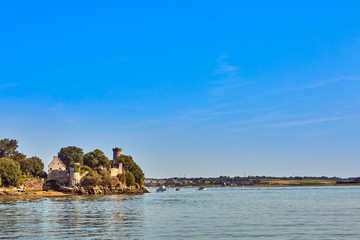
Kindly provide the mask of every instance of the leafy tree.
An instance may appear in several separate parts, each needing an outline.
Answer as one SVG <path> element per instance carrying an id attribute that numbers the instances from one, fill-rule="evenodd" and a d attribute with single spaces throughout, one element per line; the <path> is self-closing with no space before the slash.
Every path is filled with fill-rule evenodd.
<path id="1" fill-rule="evenodd" d="M 3 157 L 4 158 L 0 158 L 0 171 L 1 181 L 3 185 L 8 186 L 18 186 L 18 183 L 21 177 L 21 172 L 19 163 L 9 158 Z"/>
<path id="2" fill-rule="evenodd" d="M 135 178 L 135 182 L 139 184 L 139 185 L 143 185 L 145 177 L 143 172 L 141 168 L 136 164 L 131 155 L 121 155 L 119 159 L 117 160 L 123 164 L 124 169 L 132 173 L 132 174 Z M 127 177 L 126 178 L 127 180 Z"/>
<path id="3" fill-rule="evenodd" d="M 126 185 L 129 187 L 133 186 L 135 182 L 135 178 L 133 174 L 131 172 L 127 171 L 126 171 L 125 175 L 126 181 Z"/>
<path id="4" fill-rule="evenodd" d="M 71 163 L 78 163 L 83 164 L 83 150 L 80 148 L 73 146 L 67 146 L 69 147 L 62 148 L 58 154 L 58 156 L 64 163 L 67 167 L 67 168 L 69 167 Z"/>
<path id="5" fill-rule="evenodd" d="M 26 155 L 22 153 L 18 152 L 16 153 L 10 158 L 20 163 L 26 159 Z"/>
<path id="6" fill-rule="evenodd" d="M 17 140 L 13 139 L 10 140 L 10 139 L 5 138 L 0 141 L 0 158 L 4 157 L 13 158 L 13 156 L 17 153 L 18 153 L 16 149 L 18 148 L 18 144 Z"/>
<path id="7" fill-rule="evenodd" d="M 5 139 L 0 140 L 0 158 L 2 157 L 6 157 L 17 161 L 19 162 L 25 159 L 26 157 L 27 156 L 17 151 L 18 145 L 18 144 L 17 140 L 13 139 L 9 140 L 11 139 L 3 138 Z"/>
<path id="8" fill-rule="evenodd" d="M 39 157 L 30 157 L 32 158 L 28 158 L 20 162 L 20 167 L 22 172 L 28 174 L 29 174 L 35 177 L 35 176 L 39 176 L 42 174 L 44 167 L 44 165 L 42 161 Z"/>
<path id="9" fill-rule="evenodd" d="M 97 168 L 101 166 L 108 167 L 110 166 L 110 161 L 101 150 L 97 149 L 94 150 L 94 151 L 86 153 L 84 156 L 84 165 L 88 166 L 92 168 Z"/>

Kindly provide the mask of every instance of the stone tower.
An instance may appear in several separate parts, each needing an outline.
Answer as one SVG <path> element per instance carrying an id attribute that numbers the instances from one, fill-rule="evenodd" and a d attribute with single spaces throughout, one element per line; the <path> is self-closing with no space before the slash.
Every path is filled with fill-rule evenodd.
<path id="1" fill-rule="evenodd" d="M 117 162 L 117 160 L 121 155 L 122 148 L 116 148 L 118 147 L 114 148 L 113 149 L 113 162 Z"/>

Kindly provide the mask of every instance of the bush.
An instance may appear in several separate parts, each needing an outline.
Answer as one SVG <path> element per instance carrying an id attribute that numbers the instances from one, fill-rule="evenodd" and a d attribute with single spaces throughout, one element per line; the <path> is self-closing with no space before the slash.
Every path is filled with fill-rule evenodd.
<path id="1" fill-rule="evenodd" d="M 100 175 L 102 176 L 102 186 L 111 186 L 112 179 L 110 173 L 106 170 L 104 169 L 100 171 Z"/>
<path id="2" fill-rule="evenodd" d="M 126 181 L 126 185 L 129 187 L 133 186 L 135 182 L 135 178 L 133 174 L 131 172 L 127 171 L 125 174 Z"/>
<path id="3" fill-rule="evenodd" d="M 80 185 L 86 187 L 90 187 L 100 185 L 102 181 L 101 178 L 101 176 L 96 173 L 88 173 L 86 176 L 81 179 Z"/>
<path id="4" fill-rule="evenodd" d="M 80 174 L 83 174 L 87 172 L 89 173 L 93 173 L 94 172 L 90 167 L 86 166 L 81 166 L 80 169 Z"/>
<path id="5" fill-rule="evenodd" d="M 105 187 L 109 187 L 117 185 L 119 183 L 119 179 L 116 177 L 111 176 L 111 174 L 106 170 L 104 169 L 100 171 L 100 175 L 102 176 L 102 181 L 101 185 Z"/>
<path id="6" fill-rule="evenodd" d="M 8 158 L 4 157 L 5 158 L 0 158 L 0 171 L 1 181 L 4 186 L 18 186 L 20 178 L 21 178 L 21 172 L 19 163 L 16 162 Z"/>
<path id="7" fill-rule="evenodd" d="M 126 178 L 125 174 L 118 174 L 117 177 L 122 184 L 126 184 Z"/>

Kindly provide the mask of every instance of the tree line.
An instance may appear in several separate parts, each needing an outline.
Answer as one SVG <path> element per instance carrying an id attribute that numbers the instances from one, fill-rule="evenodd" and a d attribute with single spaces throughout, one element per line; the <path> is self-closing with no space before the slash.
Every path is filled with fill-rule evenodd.
<path id="1" fill-rule="evenodd" d="M 46 178 L 46 174 L 43 169 L 44 169 L 44 165 L 42 160 L 38 157 L 34 156 L 28 158 L 25 154 L 18 152 L 18 144 L 17 140 L 5 138 L 0 141 L 0 185 L 7 186 L 19 186 L 26 177 L 37 177 Z"/>

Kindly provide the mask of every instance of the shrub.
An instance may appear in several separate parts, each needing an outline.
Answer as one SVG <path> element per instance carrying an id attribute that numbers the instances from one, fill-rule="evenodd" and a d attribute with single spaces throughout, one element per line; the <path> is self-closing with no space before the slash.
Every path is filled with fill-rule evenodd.
<path id="1" fill-rule="evenodd" d="M 126 184 L 126 178 L 125 174 L 118 174 L 117 177 L 122 184 Z"/>
<path id="2" fill-rule="evenodd" d="M 101 176 L 96 173 L 88 173 L 86 176 L 81 179 L 80 185 L 86 187 L 90 187 L 98 185 L 100 185 L 102 181 L 101 178 Z"/>
<path id="3" fill-rule="evenodd" d="M 133 186 L 135 182 L 135 178 L 133 174 L 131 172 L 127 171 L 125 174 L 126 181 L 126 185 L 129 187 Z"/>
<path id="4" fill-rule="evenodd" d="M 100 171 L 100 175 L 102 176 L 102 186 L 111 186 L 112 178 L 110 174 L 107 170 L 104 169 Z"/>
<path id="5" fill-rule="evenodd" d="M 19 163 L 16 162 L 8 158 L 3 157 L 5 158 L 0 158 L 0 171 L 1 181 L 4 186 L 18 186 L 20 178 L 21 178 L 21 172 Z"/>
<path id="6" fill-rule="evenodd" d="M 81 166 L 80 169 L 80 174 L 83 174 L 87 172 L 89 173 L 93 173 L 94 172 L 90 167 L 86 166 Z"/>

